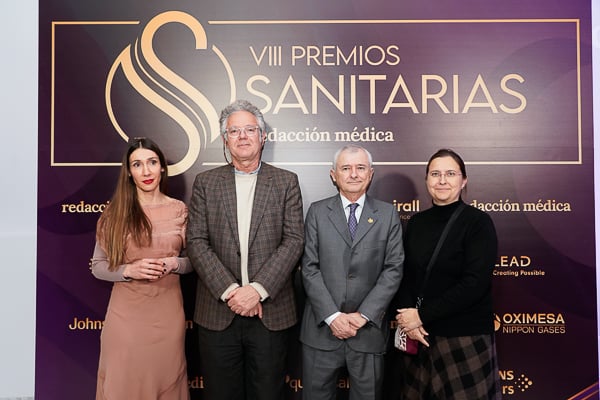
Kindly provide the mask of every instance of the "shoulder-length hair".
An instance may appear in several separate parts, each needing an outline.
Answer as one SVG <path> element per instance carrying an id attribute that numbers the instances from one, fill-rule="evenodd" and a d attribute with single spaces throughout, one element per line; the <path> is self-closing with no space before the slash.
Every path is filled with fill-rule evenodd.
<path id="1" fill-rule="evenodd" d="M 461 156 L 453 150 L 446 148 L 442 148 L 435 152 L 429 159 L 427 163 L 426 170 L 426 178 L 429 173 L 430 166 L 433 160 L 437 158 L 446 157 L 451 157 L 458 165 L 463 178 L 466 178 L 467 176 L 465 163 Z"/>
<path id="2" fill-rule="evenodd" d="M 130 172 L 130 156 L 136 150 L 141 148 L 151 150 L 158 156 L 161 167 L 161 179 L 158 190 L 166 194 L 167 184 L 167 163 L 163 153 L 155 142 L 146 138 L 137 138 L 130 141 L 130 145 L 123 157 L 117 184 L 113 195 L 108 205 L 99 219 L 97 230 L 97 239 L 108 256 L 109 270 L 114 271 L 125 261 L 126 242 L 130 240 L 138 246 L 149 246 L 152 242 L 152 225 L 142 208 L 138 198 L 137 188 Z"/>

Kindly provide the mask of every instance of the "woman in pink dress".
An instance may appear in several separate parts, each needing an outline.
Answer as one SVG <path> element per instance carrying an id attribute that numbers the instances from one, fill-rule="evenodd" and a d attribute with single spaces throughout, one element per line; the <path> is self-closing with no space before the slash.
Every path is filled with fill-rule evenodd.
<path id="1" fill-rule="evenodd" d="M 179 275 L 191 271 L 191 265 L 187 257 L 179 257 L 185 242 L 187 208 L 184 203 L 166 196 L 167 166 L 165 157 L 156 144 L 147 138 L 133 140 L 123 159 L 115 193 L 98 222 L 95 247 L 91 265 L 92 272 L 96 278 L 114 282 L 101 336 L 101 347 L 97 381 L 96 400 L 127 400 L 135 399 L 154 400 L 187 400 L 189 396 L 184 346 L 185 334 L 185 321 Z"/>

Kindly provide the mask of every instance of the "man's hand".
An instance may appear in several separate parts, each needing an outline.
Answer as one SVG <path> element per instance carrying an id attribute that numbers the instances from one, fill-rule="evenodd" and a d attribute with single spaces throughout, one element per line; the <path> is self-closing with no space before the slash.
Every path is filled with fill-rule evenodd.
<path id="1" fill-rule="evenodd" d="M 230 293 L 227 299 L 227 304 L 234 313 L 244 316 L 253 316 L 258 315 L 262 318 L 262 306 L 260 303 L 260 295 L 251 285 L 247 285 L 235 289 Z"/>
<path id="2" fill-rule="evenodd" d="M 359 312 L 356 312 L 348 314 L 349 320 L 350 325 L 357 331 L 365 325 L 368 321 L 367 319 L 362 316 Z"/>
<path id="3" fill-rule="evenodd" d="M 330 328 L 334 336 L 341 340 L 356 336 L 358 330 L 352 326 L 351 318 L 348 314 L 342 313 L 330 323 Z"/>
<path id="4" fill-rule="evenodd" d="M 239 315 L 243 316 L 252 317 L 257 316 L 262 319 L 263 314 L 262 311 L 262 303 L 259 302 L 256 307 L 255 307 L 247 312 L 243 312 Z"/>

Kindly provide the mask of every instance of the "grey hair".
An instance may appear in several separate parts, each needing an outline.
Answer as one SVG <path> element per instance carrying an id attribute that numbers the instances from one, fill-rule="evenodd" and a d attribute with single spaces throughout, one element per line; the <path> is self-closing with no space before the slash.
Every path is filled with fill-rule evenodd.
<path id="1" fill-rule="evenodd" d="M 369 165 L 372 169 L 373 163 L 373 161 L 371 153 L 368 150 L 361 146 L 352 144 L 351 144 L 343 146 L 335 152 L 333 160 L 332 167 L 335 171 L 336 168 L 338 159 L 341 153 L 345 151 L 350 151 L 348 152 L 355 153 L 360 151 L 364 151 L 367 156 Z"/>
<path id="2" fill-rule="evenodd" d="M 239 99 L 235 101 L 223 109 L 220 115 L 219 121 L 221 134 L 226 135 L 227 123 L 229 117 L 234 113 L 240 111 L 245 111 L 253 114 L 256 118 L 262 133 L 266 132 L 266 124 L 262 112 L 254 105 L 248 101 Z"/>

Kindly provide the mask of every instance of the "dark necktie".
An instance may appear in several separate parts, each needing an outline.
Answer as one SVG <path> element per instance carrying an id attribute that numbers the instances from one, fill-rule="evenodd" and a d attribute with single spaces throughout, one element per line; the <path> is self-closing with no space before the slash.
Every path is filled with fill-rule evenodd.
<path id="1" fill-rule="evenodd" d="M 351 238 L 354 239 L 357 227 L 357 221 L 355 213 L 356 208 L 358 207 L 358 203 L 353 203 L 349 205 L 350 211 L 348 221 L 348 225 Z"/>

